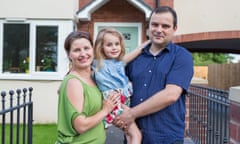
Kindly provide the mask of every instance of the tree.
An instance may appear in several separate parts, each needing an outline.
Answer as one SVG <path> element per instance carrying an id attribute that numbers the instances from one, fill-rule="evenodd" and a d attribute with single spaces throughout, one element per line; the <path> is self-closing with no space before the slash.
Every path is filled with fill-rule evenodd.
<path id="1" fill-rule="evenodd" d="M 194 61 L 194 65 L 197 66 L 206 66 L 210 64 L 217 63 L 221 64 L 222 63 L 226 63 L 230 62 L 233 58 L 233 57 L 227 54 L 221 53 L 192 53 Z"/>

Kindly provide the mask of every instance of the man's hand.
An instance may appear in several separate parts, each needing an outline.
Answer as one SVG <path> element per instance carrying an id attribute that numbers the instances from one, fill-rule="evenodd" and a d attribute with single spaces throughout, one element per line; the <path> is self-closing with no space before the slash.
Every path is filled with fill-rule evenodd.
<path id="1" fill-rule="evenodd" d="M 114 125 L 118 127 L 126 132 L 127 132 L 130 124 L 135 121 L 134 115 L 132 114 L 131 110 L 132 109 L 125 105 L 122 105 L 123 111 L 123 113 L 116 117 L 114 121 Z"/>

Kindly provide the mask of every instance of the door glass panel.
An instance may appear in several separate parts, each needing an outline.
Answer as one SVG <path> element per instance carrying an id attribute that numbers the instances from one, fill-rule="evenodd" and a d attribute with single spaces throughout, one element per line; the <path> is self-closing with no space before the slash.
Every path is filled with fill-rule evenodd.
<path id="1" fill-rule="evenodd" d="M 126 53 L 128 53 L 133 50 L 138 46 L 138 27 L 126 26 L 120 27 L 122 26 L 113 26 L 115 29 L 122 33 L 123 37 L 124 37 L 125 47 Z M 103 28 L 105 27 L 101 26 L 99 28 L 98 26 L 98 31 L 99 31 Z"/>

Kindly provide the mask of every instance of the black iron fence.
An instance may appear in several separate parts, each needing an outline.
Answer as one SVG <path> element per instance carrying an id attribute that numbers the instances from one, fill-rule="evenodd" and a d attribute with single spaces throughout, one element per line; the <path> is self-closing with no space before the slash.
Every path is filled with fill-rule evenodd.
<path id="1" fill-rule="evenodd" d="M 195 85 L 191 85 L 189 89 L 188 97 L 189 99 L 189 127 L 188 134 L 196 144 L 225 144 L 229 143 L 230 139 L 229 125 L 230 121 L 229 116 L 229 95 L 228 91 L 224 91 L 222 90 L 204 87 Z"/>
<path id="2" fill-rule="evenodd" d="M 31 99 L 32 97 L 32 88 L 25 88 L 23 89 L 18 89 L 15 91 L 11 90 L 7 93 L 6 91 L 2 91 L 0 100 L 1 98 L 0 107 L 1 105 L 0 114 L 0 119 L 1 127 L 0 132 L 1 144 L 32 144 L 32 122 L 33 114 L 32 116 L 33 108 L 33 104 Z"/>

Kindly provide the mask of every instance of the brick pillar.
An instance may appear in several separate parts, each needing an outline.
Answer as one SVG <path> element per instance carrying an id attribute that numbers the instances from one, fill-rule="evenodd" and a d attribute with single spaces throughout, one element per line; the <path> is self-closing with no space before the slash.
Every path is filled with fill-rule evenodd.
<path id="1" fill-rule="evenodd" d="M 189 124 L 189 98 L 190 97 L 186 96 L 186 109 L 185 122 L 185 135 L 184 133 L 185 137 L 188 136 Z"/>
<path id="2" fill-rule="evenodd" d="M 240 144 L 240 86 L 236 86 L 238 87 L 232 87 L 231 86 L 229 95 L 230 103 L 230 144 Z"/>

